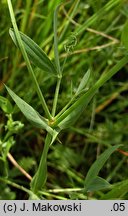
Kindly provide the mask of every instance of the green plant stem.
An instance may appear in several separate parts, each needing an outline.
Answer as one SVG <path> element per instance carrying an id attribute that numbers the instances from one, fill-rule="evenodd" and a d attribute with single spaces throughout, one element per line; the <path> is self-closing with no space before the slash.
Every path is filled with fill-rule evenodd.
<path id="1" fill-rule="evenodd" d="M 54 33 L 54 52 L 56 67 L 57 67 L 58 77 L 61 78 L 62 76 L 60 66 L 59 56 L 58 47 L 58 43 L 57 28 L 57 20 L 58 10 L 60 6 L 61 5 L 58 5 L 54 13 L 54 27 L 53 25 Z"/>
<path id="2" fill-rule="evenodd" d="M 32 192 L 26 188 L 22 186 L 8 180 L 4 178 L 1 178 L 0 176 L 0 181 L 5 183 L 6 184 L 11 185 L 11 186 L 21 190 L 29 194 L 29 196 Z"/>
<path id="3" fill-rule="evenodd" d="M 31 184 L 31 188 L 34 193 L 38 193 L 38 191 L 40 191 L 44 185 L 46 181 L 47 177 L 47 155 L 49 148 L 49 147 L 51 143 L 52 138 L 50 134 L 48 133 L 45 140 L 45 143 L 43 151 L 40 162 L 38 169 L 35 175 L 32 180 Z"/>
<path id="4" fill-rule="evenodd" d="M 56 119 L 58 119 L 62 114 L 63 113 L 65 112 L 75 99 L 76 97 L 76 95 L 74 95 L 71 99 L 63 108 L 56 116 Z"/>
<path id="5" fill-rule="evenodd" d="M 29 196 L 29 198 L 30 196 L 32 200 L 39 200 L 40 198 L 35 194 L 31 191 L 23 186 L 22 186 L 7 179 L 3 178 L 0 177 L 0 181 L 5 183 L 6 184 L 7 184 L 13 187 L 23 191 L 27 193 Z"/>
<path id="6" fill-rule="evenodd" d="M 77 192 L 82 192 L 84 188 L 60 188 L 56 189 L 49 189 L 48 192 L 53 193 L 64 193 Z"/>
<path id="7" fill-rule="evenodd" d="M 67 198 L 60 196 L 52 194 L 48 192 L 44 192 L 44 190 L 42 193 L 42 191 L 38 194 L 42 195 L 46 195 L 45 196 L 54 198 L 60 200 L 69 200 Z"/>
<path id="8" fill-rule="evenodd" d="M 86 106 L 90 101 L 100 87 L 104 85 L 105 81 L 106 82 L 115 74 L 126 64 L 127 64 L 128 60 L 128 56 L 126 56 L 122 58 L 115 66 L 110 69 L 110 71 L 102 75 L 99 80 L 95 83 L 93 87 L 92 87 L 80 98 L 70 107 L 63 113 L 60 117 L 56 118 L 55 122 L 53 124 L 54 128 L 56 126 L 69 115 L 81 104 L 83 105 L 80 108 L 79 113 L 80 115 L 83 110 L 84 110 Z M 78 117 L 80 116 L 76 116 L 76 120 Z"/>
<path id="9" fill-rule="evenodd" d="M 54 117 L 55 116 L 57 104 L 59 92 L 61 82 L 61 78 L 58 78 L 56 86 L 55 94 L 53 103 L 52 116 Z"/>
<path id="10" fill-rule="evenodd" d="M 60 6 L 61 5 L 58 5 L 55 10 L 54 15 L 54 27 L 53 25 L 54 33 L 54 53 L 56 66 L 58 74 L 58 77 L 56 87 L 54 98 L 52 111 L 52 115 L 54 118 L 56 111 L 57 104 L 59 92 L 62 76 L 62 72 L 61 71 L 59 57 L 58 47 L 58 43 L 57 28 L 57 20 L 58 10 Z"/>
<path id="11" fill-rule="evenodd" d="M 11 0 L 7 0 L 10 14 L 11 19 L 12 23 L 16 36 L 18 43 L 19 46 L 22 53 L 27 66 L 29 72 L 35 86 L 35 88 L 39 97 L 40 100 L 43 108 L 48 119 L 52 119 L 52 117 L 50 113 L 44 98 L 41 91 L 37 81 L 34 73 L 32 68 L 28 57 L 23 44 L 19 33 L 15 18 L 13 8 L 11 2 Z"/>

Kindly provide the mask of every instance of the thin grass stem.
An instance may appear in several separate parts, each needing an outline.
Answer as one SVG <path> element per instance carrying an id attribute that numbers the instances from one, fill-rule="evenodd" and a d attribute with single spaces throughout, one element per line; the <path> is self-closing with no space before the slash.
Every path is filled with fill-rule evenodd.
<path id="1" fill-rule="evenodd" d="M 52 114 L 53 118 L 54 117 L 56 113 L 56 110 L 58 98 L 61 81 L 61 78 L 58 78 L 56 86 L 55 94 L 53 103 Z"/>
<path id="2" fill-rule="evenodd" d="M 57 7 L 54 13 L 54 29 L 53 27 L 54 31 L 54 52 L 56 67 L 57 67 L 58 77 L 61 78 L 62 76 L 61 70 L 60 67 L 59 55 L 58 50 L 58 43 L 57 28 L 57 16 L 58 10 L 60 6 L 61 5 L 57 6 Z"/>
<path id="3" fill-rule="evenodd" d="M 75 192 L 79 192 L 83 191 L 83 188 L 59 188 L 57 189 L 49 189 L 48 192 L 53 193 L 66 193 Z"/>
<path id="4" fill-rule="evenodd" d="M 45 196 L 54 198 L 60 200 L 69 200 L 67 198 L 57 195 L 47 192 L 43 192 L 45 191 L 41 192 L 43 191 L 39 192 L 40 195 L 45 195 Z"/>
<path id="5" fill-rule="evenodd" d="M 7 179 L 0 177 L 0 181 L 5 183 L 6 184 L 11 185 L 11 186 L 21 190 L 25 192 L 30 195 L 31 193 L 32 195 L 32 192 L 26 188 L 20 185 L 18 185 L 18 184 L 11 181 Z"/>
<path id="6" fill-rule="evenodd" d="M 54 52 L 56 67 L 57 67 L 58 77 L 56 87 L 54 98 L 52 111 L 52 115 L 54 118 L 56 111 L 56 110 L 58 99 L 59 91 L 62 77 L 62 73 L 61 71 L 59 57 L 58 47 L 58 43 L 57 28 L 57 16 L 58 10 L 60 6 L 60 4 L 56 9 L 54 13 Z"/>
<path id="7" fill-rule="evenodd" d="M 71 99 L 62 109 L 56 116 L 56 118 L 59 118 L 62 114 L 63 113 L 65 112 L 72 103 L 76 97 L 76 95 L 74 95 Z"/>

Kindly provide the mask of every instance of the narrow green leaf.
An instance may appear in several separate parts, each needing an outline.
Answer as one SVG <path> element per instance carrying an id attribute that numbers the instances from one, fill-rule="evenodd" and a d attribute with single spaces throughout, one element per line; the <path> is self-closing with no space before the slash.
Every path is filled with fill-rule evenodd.
<path id="1" fill-rule="evenodd" d="M 77 95 L 81 93 L 81 92 L 86 86 L 89 80 L 91 73 L 90 69 L 88 69 L 88 70 L 83 77 L 79 85 L 75 94 Z"/>
<path id="2" fill-rule="evenodd" d="M 125 24 L 123 29 L 121 38 L 122 42 L 126 49 L 128 49 L 128 20 Z"/>
<path id="3" fill-rule="evenodd" d="M 36 66 L 40 68 L 44 71 L 50 73 L 55 76 L 57 76 L 57 72 L 53 64 L 44 51 L 30 38 L 26 35 L 21 32 L 19 32 L 25 49 L 32 63 Z M 14 30 L 11 28 L 9 31 L 11 37 L 16 46 L 19 47 Z"/>
<path id="4" fill-rule="evenodd" d="M 34 193 L 36 193 L 40 190 L 41 190 L 44 185 L 45 185 L 47 178 L 47 156 L 49 148 L 52 144 L 56 138 L 56 137 L 58 133 L 57 131 L 55 136 L 52 136 L 48 133 L 45 140 L 45 143 L 43 151 L 40 162 L 38 168 L 38 169 L 31 182 L 31 188 Z"/>
<path id="5" fill-rule="evenodd" d="M 40 118 L 40 116 L 38 112 L 36 111 L 28 104 L 18 96 L 9 88 L 6 86 L 5 86 L 8 92 L 17 105 L 21 111 L 29 121 L 33 123 L 33 125 L 39 128 L 45 129 L 45 130 L 51 134 L 54 138 L 55 139 L 58 133 L 49 126 L 48 126 L 47 122 L 45 118 Z"/>
<path id="6" fill-rule="evenodd" d="M 45 140 L 45 143 L 42 155 L 38 169 L 31 182 L 31 190 L 35 193 L 36 193 L 40 190 L 41 190 L 44 185 L 45 185 L 47 178 L 47 156 L 49 148 L 50 144 L 51 146 L 52 138 L 50 134 L 47 134 L 47 136 Z"/>
<path id="7" fill-rule="evenodd" d="M 94 178 L 93 179 L 89 185 L 87 186 L 89 187 L 86 187 L 87 192 L 92 192 L 105 189 L 111 186 L 111 184 L 104 179 L 98 176 L 97 176 Z"/>
<path id="8" fill-rule="evenodd" d="M 46 182 L 47 178 L 47 156 L 49 148 L 53 142 L 54 141 L 54 137 L 53 137 L 48 133 L 45 140 L 45 143 L 41 158 L 38 168 L 37 172 L 35 174 L 31 182 L 31 190 L 35 193 L 36 193 L 40 190 L 42 189 Z"/>
<path id="9" fill-rule="evenodd" d="M 86 189 L 90 186 L 88 185 L 91 185 L 94 180 L 98 175 L 99 171 L 101 170 L 105 163 L 113 152 L 122 145 L 115 145 L 117 146 L 113 146 L 104 151 L 93 164 L 89 170 L 86 176 L 85 181 L 85 187 Z"/>

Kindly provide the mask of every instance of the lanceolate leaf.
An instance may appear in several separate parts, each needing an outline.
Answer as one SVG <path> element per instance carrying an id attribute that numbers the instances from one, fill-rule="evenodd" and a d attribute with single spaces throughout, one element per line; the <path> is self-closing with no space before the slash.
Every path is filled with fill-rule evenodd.
<path id="1" fill-rule="evenodd" d="M 118 148 L 120 147 L 120 145 L 116 145 L 116 146 L 109 147 L 108 149 L 103 152 L 93 164 L 89 170 L 86 176 L 85 181 L 85 188 L 88 189 L 89 187 L 97 176 L 98 176 L 99 171 L 101 170 L 105 163 L 113 152 Z"/>
<path id="2" fill-rule="evenodd" d="M 90 74 L 90 68 L 85 74 L 82 79 L 79 85 L 75 94 L 78 95 L 80 92 L 81 94 L 81 92 L 86 86 L 89 80 L 90 76 L 91 72 Z"/>
<path id="3" fill-rule="evenodd" d="M 45 141 L 44 149 L 42 155 L 38 169 L 31 182 L 31 188 L 34 193 L 37 193 L 37 191 L 41 190 L 44 185 L 45 185 L 47 178 L 47 156 L 49 148 L 50 144 L 51 146 L 52 138 L 50 134 L 47 134 Z"/>
<path id="4" fill-rule="evenodd" d="M 48 57 L 44 51 L 43 53 L 43 50 L 31 39 L 26 35 L 21 32 L 19 32 L 25 49 L 32 63 L 36 66 L 40 68 L 44 71 L 50 73 L 55 76 L 57 76 L 57 72 L 53 64 Z M 10 29 L 9 32 L 12 39 L 16 46 L 19 47 L 18 44 L 15 34 L 14 30 L 12 29 Z"/>
<path id="5" fill-rule="evenodd" d="M 48 125 L 46 120 L 42 118 L 41 119 L 38 112 L 37 112 L 28 104 L 18 96 L 9 88 L 6 85 L 6 88 L 8 92 L 17 105 L 21 111 L 29 121 L 33 123 L 33 125 L 39 128 L 45 129 L 48 133 L 49 132 L 55 139 L 58 133 L 49 126 Z"/>

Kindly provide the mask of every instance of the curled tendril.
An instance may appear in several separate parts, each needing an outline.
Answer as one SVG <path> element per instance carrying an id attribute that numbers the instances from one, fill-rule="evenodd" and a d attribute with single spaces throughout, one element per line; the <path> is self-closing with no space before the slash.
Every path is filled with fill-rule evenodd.
<path id="1" fill-rule="evenodd" d="M 65 51 L 68 53 L 69 53 L 73 52 L 74 48 L 77 44 L 77 38 L 75 34 L 72 34 L 72 36 L 71 34 L 65 43 L 64 46 Z"/>

